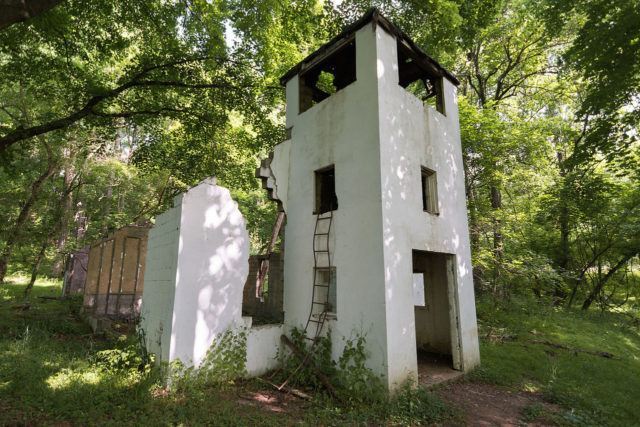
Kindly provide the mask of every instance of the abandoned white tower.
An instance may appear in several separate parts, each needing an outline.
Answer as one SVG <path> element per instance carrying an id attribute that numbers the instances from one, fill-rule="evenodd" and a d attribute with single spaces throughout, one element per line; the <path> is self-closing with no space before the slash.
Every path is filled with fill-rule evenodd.
<path id="1" fill-rule="evenodd" d="M 260 174 L 275 200 L 280 201 L 287 217 L 285 230 L 284 297 L 285 326 L 303 327 L 310 321 L 307 334 L 314 336 L 313 322 L 331 330 L 335 356 L 342 352 L 344 339 L 365 334 L 370 368 L 385 378 L 390 388 L 417 376 L 418 349 L 447 356 L 453 369 L 467 371 L 479 363 L 479 354 L 456 91 L 457 79 L 417 46 L 404 33 L 373 9 L 365 16 L 286 73 L 280 81 L 286 85 L 287 108 L 286 121 L 288 139 L 277 145 L 271 157 L 263 162 Z M 431 104 L 406 90 L 414 86 L 421 89 Z"/>

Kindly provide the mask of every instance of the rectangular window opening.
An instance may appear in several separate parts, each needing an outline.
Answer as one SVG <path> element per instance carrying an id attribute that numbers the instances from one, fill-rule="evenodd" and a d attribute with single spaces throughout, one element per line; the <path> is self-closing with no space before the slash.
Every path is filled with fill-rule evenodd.
<path id="1" fill-rule="evenodd" d="M 397 44 L 398 60 L 399 85 L 422 100 L 426 104 L 430 105 L 443 115 L 446 115 L 444 103 L 443 82 L 443 76 L 434 66 L 418 56 L 413 49 L 399 39 Z"/>
<path id="2" fill-rule="evenodd" d="M 326 292 L 322 295 L 323 299 L 326 298 L 327 301 L 326 312 L 334 314 L 337 312 L 337 308 L 336 267 L 325 268 L 317 268 L 317 284 L 323 287 L 319 289 L 327 289 L 325 286 L 329 285 L 328 286 L 328 299 Z"/>
<path id="3" fill-rule="evenodd" d="M 335 190 L 335 169 L 333 165 L 328 167 L 315 171 L 315 199 L 314 214 L 322 214 L 331 211 L 337 210 L 338 206 L 337 196 Z"/>
<path id="4" fill-rule="evenodd" d="M 434 214 L 439 214 L 438 205 L 437 183 L 436 172 L 422 166 L 421 171 L 422 204 L 424 211 Z"/>
<path id="5" fill-rule="evenodd" d="M 326 53 L 318 59 L 316 63 L 311 62 L 308 69 L 299 75 L 299 113 L 303 112 L 337 92 L 355 81 L 356 77 L 355 38 L 347 40 L 332 52 Z"/>

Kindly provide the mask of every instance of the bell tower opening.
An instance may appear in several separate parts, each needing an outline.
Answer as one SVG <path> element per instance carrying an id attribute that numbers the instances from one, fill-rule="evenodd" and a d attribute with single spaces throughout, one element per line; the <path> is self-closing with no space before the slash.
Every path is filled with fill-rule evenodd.
<path id="1" fill-rule="evenodd" d="M 355 39 L 353 35 L 328 49 L 317 51 L 318 56 L 307 65 L 306 70 L 299 72 L 299 114 L 303 112 L 354 82 L 356 78 L 356 53 Z"/>

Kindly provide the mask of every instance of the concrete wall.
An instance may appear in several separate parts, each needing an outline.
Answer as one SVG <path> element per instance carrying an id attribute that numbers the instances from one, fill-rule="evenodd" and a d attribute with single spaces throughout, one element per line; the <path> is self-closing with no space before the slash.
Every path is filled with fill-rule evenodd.
<path id="1" fill-rule="evenodd" d="M 147 350 L 157 355 L 157 360 L 169 361 L 173 314 L 176 273 L 178 256 L 180 225 L 182 208 L 181 195 L 175 198 L 173 208 L 155 218 L 155 225 L 149 232 L 146 275 L 142 300 L 142 308 L 140 328 L 145 332 Z"/>
<path id="2" fill-rule="evenodd" d="M 171 361 L 179 359 L 186 364 L 199 365 L 208 350 L 218 335 L 229 329 L 238 330 L 251 327 L 251 318 L 242 318 L 242 293 L 248 274 L 249 238 L 244 218 L 226 188 L 216 185 L 214 177 L 206 180 L 174 199 L 174 208 L 156 218 L 156 225 L 149 236 L 148 272 L 143 295 L 143 316 L 141 327 L 146 333 L 148 350 L 161 356 L 160 360 Z M 247 370 L 255 375 L 275 366 L 275 356 L 279 347 L 279 333 L 281 325 L 272 327 L 249 329 L 247 339 L 248 360 Z"/>
<path id="3" fill-rule="evenodd" d="M 459 315 L 462 350 L 462 369 L 467 371 L 479 363 L 479 353 L 465 193 L 456 88 L 450 81 L 443 79 L 445 116 L 398 85 L 397 64 L 397 49 L 395 39 L 378 27 L 379 84 L 380 130 L 383 224 L 387 297 L 386 306 L 389 332 L 394 338 L 389 342 L 390 376 L 400 378 L 405 377 L 405 369 L 415 364 L 415 321 L 412 310 L 406 310 L 412 297 L 412 249 L 444 253 L 455 255 L 457 307 L 452 307 Z M 422 208 L 421 167 L 427 167 L 437 173 L 439 214 L 426 213 Z"/>
<path id="4" fill-rule="evenodd" d="M 455 282 L 463 347 L 464 369 L 469 369 L 479 362 L 477 335 L 456 95 L 456 89 L 448 80 L 444 80 L 445 116 L 428 106 L 398 85 L 396 40 L 380 27 L 368 25 L 356 32 L 356 81 L 303 113 L 298 115 L 298 76 L 287 82 L 287 127 L 291 127 L 292 138 L 276 146 L 270 166 L 277 188 L 274 192 L 287 212 L 284 304 L 286 326 L 303 327 L 310 310 L 313 275 L 314 171 L 334 164 L 338 208 L 335 212 L 330 239 L 330 248 L 337 274 L 337 319 L 331 321 L 335 356 L 342 351 L 343 337 L 352 337 L 354 333 L 366 334 L 369 367 L 386 377 L 390 388 L 417 374 L 416 327 L 413 306 L 412 249 L 455 254 Z M 440 215 L 423 212 L 421 197 L 421 165 L 437 172 Z"/>
<path id="5" fill-rule="evenodd" d="M 284 284 L 283 279 L 283 258 L 279 252 L 273 252 L 269 257 L 269 269 L 267 285 L 268 288 L 263 297 L 263 301 L 256 297 L 256 282 L 259 271 L 260 263 L 263 256 L 259 255 L 254 255 L 249 257 L 249 270 L 243 293 L 242 310 L 243 316 L 260 317 L 271 322 L 276 321 L 280 324 L 283 320 L 283 288 Z"/>
<path id="6" fill-rule="evenodd" d="M 312 245 L 315 222 L 314 207 L 314 171 L 332 164 L 335 166 L 335 182 L 339 208 L 335 211 L 330 239 L 332 265 L 336 267 L 337 285 L 336 320 L 331 320 L 334 356 L 340 355 L 344 344 L 342 337 L 353 337 L 354 333 L 366 334 L 369 353 L 368 365 L 377 372 L 385 372 L 386 350 L 385 308 L 380 181 L 380 163 L 376 71 L 375 35 L 370 26 L 356 33 L 356 81 L 303 113 L 298 115 L 298 78 L 294 77 L 287 83 L 287 127 L 292 127 L 292 138 L 276 146 L 271 167 L 275 175 L 278 188 L 277 193 L 287 214 L 285 233 L 285 285 L 284 296 L 285 322 L 287 326 L 303 328 L 310 311 L 314 264 Z"/>

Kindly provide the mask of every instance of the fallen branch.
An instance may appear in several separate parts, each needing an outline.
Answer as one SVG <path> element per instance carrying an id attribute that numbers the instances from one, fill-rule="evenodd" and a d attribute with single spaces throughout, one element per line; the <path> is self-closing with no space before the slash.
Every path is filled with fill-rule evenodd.
<path id="1" fill-rule="evenodd" d="M 290 394 L 299 398 L 310 401 L 312 400 L 312 396 L 297 389 L 288 387 L 282 387 L 282 388 L 275 384 L 269 381 L 259 377 L 257 379 L 273 387 L 280 392 Z"/>
<path id="2" fill-rule="evenodd" d="M 323 373 L 305 357 L 285 335 L 281 335 L 281 339 L 291 350 L 298 359 L 305 365 L 311 368 L 314 372 L 317 377 L 322 383 L 332 396 L 336 397 L 336 390 Z"/>
<path id="3" fill-rule="evenodd" d="M 567 350 L 572 351 L 576 353 L 580 352 L 599 356 L 616 360 L 620 360 L 619 358 L 609 353 L 591 350 L 587 350 L 575 348 L 567 346 L 546 341 L 531 339 L 527 339 L 527 342 L 545 345 L 553 347 Z"/>
<path id="4" fill-rule="evenodd" d="M 516 339 L 515 336 L 510 335 L 506 334 L 496 335 L 492 334 L 490 335 L 488 334 L 483 338 L 493 341 L 503 342 L 508 340 L 512 340 Z"/>

